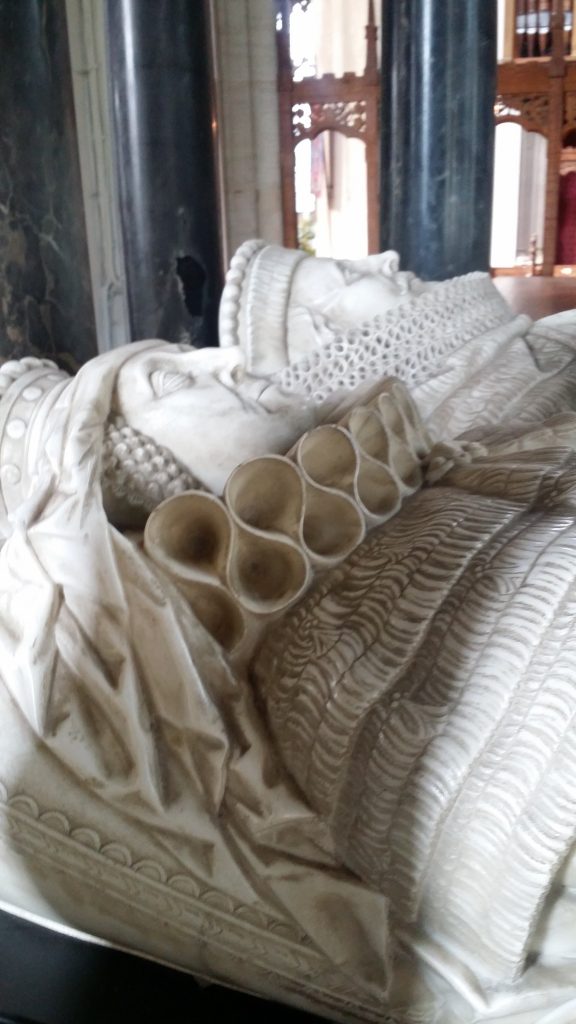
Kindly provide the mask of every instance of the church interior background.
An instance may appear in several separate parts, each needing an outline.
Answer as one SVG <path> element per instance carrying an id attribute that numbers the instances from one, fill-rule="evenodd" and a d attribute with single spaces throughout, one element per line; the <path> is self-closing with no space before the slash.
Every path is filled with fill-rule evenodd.
<path id="1" fill-rule="evenodd" d="M 560 305 L 573 304 L 568 284 L 576 266 L 576 46 L 573 30 L 574 0 L 508 0 L 460 5 L 453 0 L 381 3 L 370 0 L 220 0 L 191 4 L 181 0 L 100 0 L 2 0 L 0 10 L 3 57 L 0 74 L 4 129 L 0 147 L 0 354 L 53 354 L 70 368 L 123 341 L 151 336 L 213 344 L 217 341 L 217 309 L 225 269 L 236 247 L 249 236 L 305 248 L 317 254 L 356 257 L 388 247 L 399 249 L 403 267 L 436 279 L 490 266 L 496 276 L 559 278 Z M 494 121 L 496 126 L 494 195 L 491 189 Z M 468 55 L 466 76 L 461 75 L 462 50 Z"/>
<path id="2" fill-rule="evenodd" d="M 263 0 L 0 0 L 0 359 L 42 354 L 73 370 L 96 354 L 133 340 L 156 337 L 213 346 L 218 340 L 218 305 L 227 265 L 238 245 L 250 237 L 302 248 L 315 255 L 358 258 L 390 247 L 399 250 L 402 267 L 432 280 L 489 268 L 512 305 L 536 316 L 576 306 L 576 0 Z M 10 976 L 10 939 L 0 918 L 0 940 L 6 977 Z"/>

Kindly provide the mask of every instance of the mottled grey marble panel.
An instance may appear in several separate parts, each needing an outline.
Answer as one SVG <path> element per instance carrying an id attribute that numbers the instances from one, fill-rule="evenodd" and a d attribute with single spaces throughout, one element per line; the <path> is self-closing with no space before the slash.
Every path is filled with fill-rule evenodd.
<path id="1" fill-rule="evenodd" d="M 217 192 L 214 162 L 208 28 L 205 5 L 199 0 L 108 0 L 109 48 L 122 227 L 133 339 L 154 337 L 205 344 L 217 344 L 217 312 L 222 283 Z"/>
<path id="2" fill-rule="evenodd" d="M 425 278 L 438 279 L 488 268 L 491 219 L 494 124 L 493 112 L 496 78 L 496 0 L 383 0 L 382 39 L 382 122 L 381 211 L 383 248 L 398 249 L 403 267 Z"/>
<path id="3" fill-rule="evenodd" d="M 39 354 L 55 356 L 66 366 L 74 368 L 96 353 L 96 344 L 70 73 L 64 0 L 0 0 L 0 357 Z"/>

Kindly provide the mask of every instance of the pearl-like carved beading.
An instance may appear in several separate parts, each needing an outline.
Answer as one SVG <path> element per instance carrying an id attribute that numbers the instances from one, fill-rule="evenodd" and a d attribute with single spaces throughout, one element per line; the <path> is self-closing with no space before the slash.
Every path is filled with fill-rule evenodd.
<path id="1" fill-rule="evenodd" d="M 108 497 L 148 514 L 164 500 L 188 490 L 200 487 L 196 478 L 177 461 L 171 451 L 157 444 L 153 439 L 142 434 L 127 424 L 121 416 L 115 416 L 107 423 L 104 440 L 101 477 L 105 504 Z"/>
<path id="2" fill-rule="evenodd" d="M 129 426 L 119 415 L 110 419 L 105 427 L 101 474 L 105 507 L 111 498 L 115 508 L 126 505 L 146 515 L 166 498 L 199 486 L 198 481 L 175 458 L 171 452 Z M 25 462 L 25 449 L 28 430 L 39 403 L 57 385 L 70 381 L 69 375 L 50 360 L 28 357 L 21 360 L 10 360 L 0 366 L 0 509 L 5 512 L 19 504 Z"/>

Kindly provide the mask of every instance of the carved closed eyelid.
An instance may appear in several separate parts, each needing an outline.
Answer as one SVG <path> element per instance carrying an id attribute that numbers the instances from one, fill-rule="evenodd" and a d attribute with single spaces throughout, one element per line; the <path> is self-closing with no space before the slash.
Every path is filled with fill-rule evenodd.
<path id="1" fill-rule="evenodd" d="M 159 398 L 185 388 L 192 387 L 195 383 L 195 379 L 193 375 L 189 373 L 181 373 L 169 370 L 157 369 L 150 373 L 149 378 L 151 387 L 155 396 Z"/>

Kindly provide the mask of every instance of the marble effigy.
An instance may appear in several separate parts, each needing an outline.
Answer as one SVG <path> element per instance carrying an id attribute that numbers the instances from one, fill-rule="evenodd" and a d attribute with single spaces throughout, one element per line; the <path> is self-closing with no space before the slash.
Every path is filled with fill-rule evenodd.
<path id="1" fill-rule="evenodd" d="M 574 927 L 576 875 L 573 786 L 576 657 L 575 318 L 537 323 L 512 315 L 483 274 L 429 286 L 398 273 L 392 254 L 366 264 L 303 267 L 300 257 L 253 244 L 243 248 L 228 280 L 221 308 L 237 335 L 215 352 L 146 341 L 97 357 L 71 379 L 45 360 L 25 360 L 0 366 L 0 707 L 4 725 L 0 750 L 0 901 L 18 912 L 136 950 L 216 980 L 305 1008 L 332 1020 L 409 1024 L 559 1024 L 575 1019 Z M 262 332 L 249 333 L 271 302 L 269 351 Z M 313 277 L 315 308 L 306 310 L 302 289 Z"/>

